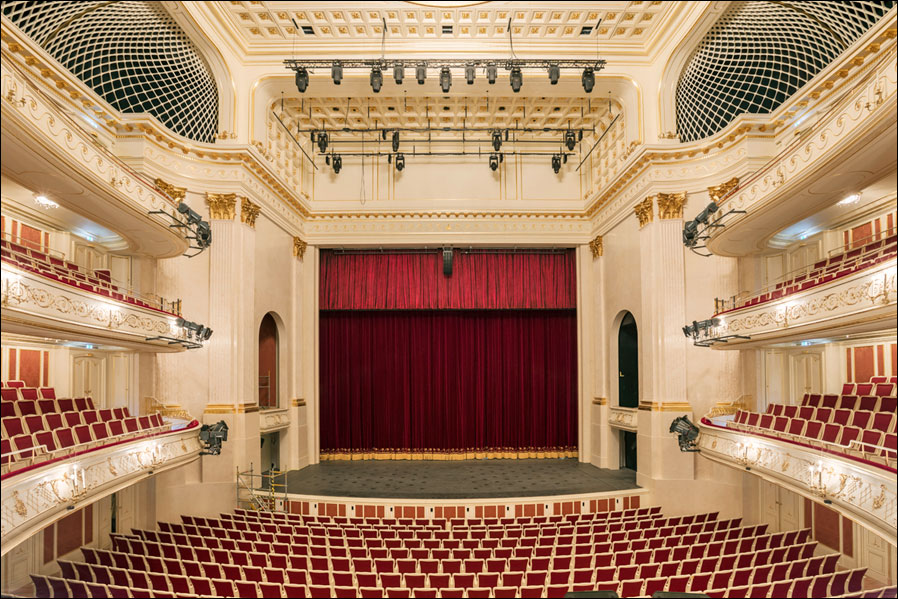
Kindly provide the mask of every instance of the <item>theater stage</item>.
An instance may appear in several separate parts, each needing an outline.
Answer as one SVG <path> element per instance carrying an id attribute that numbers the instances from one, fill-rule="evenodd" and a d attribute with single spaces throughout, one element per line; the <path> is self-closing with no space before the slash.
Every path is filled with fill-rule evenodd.
<path id="1" fill-rule="evenodd" d="M 465 499 L 535 497 L 613 492 L 638 488 L 635 471 L 602 469 L 571 459 L 492 459 L 457 461 L 328 461 L 287 473 L 287 493 L 320 496 L 413 499 Z"/>

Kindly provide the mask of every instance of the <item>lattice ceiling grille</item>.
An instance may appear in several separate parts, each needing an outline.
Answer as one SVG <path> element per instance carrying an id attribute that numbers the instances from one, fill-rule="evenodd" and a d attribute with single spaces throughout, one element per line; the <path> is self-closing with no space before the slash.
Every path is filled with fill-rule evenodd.
<path id="1" fill-rule="evenodd" d="M 98 1 L 75 2 L 64 1 L 13 1 L 3 3 L 3 13 L 61 64 L 118 110 L 124 113 L 150 113 L 174 132 L 196 141 L 213 143 L 218 129 L 218 91 L 211 71 L 192 42 L 158 2 L 136 1 L 102 2 Z"/>
<path id="2" fill-rule="evenodd" d="M 494 2 L 460 8 L 436 8 L 396 2 L 344 3 L 333 9 L 325 8 L 325 3 L 238 1 L 223 3 L 233 23 L 247 40 L 277 40 L 296 37 L 300 40 L 327 39 L 380 38 L 386 20 L 388 38 L 437 39 L 447 38 L 480 39 L 503 38 L 508 35 L 507 27 L 508 19 L 512 18 L 512 34 L 527 39 L 581 39 L 588 35 L 588 39 L 621 40 L 645 40 L 660 20 L 660 13 L 671 9 L 670 3 L 658 1 L 630 1 L 594 3 L 592 7 L 571 9 L 568 3 L 559 3 L 557 8 L 548 3 L 543 9 L 517 8 L 514 2 Z"/>
<path id="3" fill-rule="evenodd" d="M 813 2 L 736 2 L 726 11 L 703 39 L 681 72 L 676 91 L 677 130 L 681 141 L 687 142 L 705 138 L 719 131 L 741 113 L 768 113 L 774 110 L 838 56 L 894 6 L 894 2 L 855 1 L 849 2 L 820 0 Z"/>

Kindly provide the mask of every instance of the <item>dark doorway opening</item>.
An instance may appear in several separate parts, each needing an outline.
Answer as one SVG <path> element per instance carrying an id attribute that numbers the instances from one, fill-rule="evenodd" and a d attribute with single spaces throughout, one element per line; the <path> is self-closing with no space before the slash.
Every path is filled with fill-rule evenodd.
<path id="1" fill-rule="evenodd" d="M 627 312 L 622 320 L 619 328 L 618 345 L 619 387 L 619 406 L 637 408 L 639 401 L 638 335 L 636 322 L 632 314 Z"/>
<path id="2" fill-rule="evenodd" d="M 620 461 L 620 467 L 629 469 L 635 471 L 637 470 L 637 433 L 630 431 L 620 431 L 620 446 L 621 450 Z"/>

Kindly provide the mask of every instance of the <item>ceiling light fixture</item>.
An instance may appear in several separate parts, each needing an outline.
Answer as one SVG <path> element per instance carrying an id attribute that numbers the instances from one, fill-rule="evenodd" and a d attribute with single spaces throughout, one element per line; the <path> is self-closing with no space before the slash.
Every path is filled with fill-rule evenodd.
<path id="1" fill-rule="evenodd" d="M 393 68 L 393 75 L 395 83 L 400 85 L 403 83 L 404 73 L 404 65 L 401 63 L 396 63 Z"/>
<path id="2" fill-rule="evenodd" d="M 443 93 L 448 93 L 451 86 L 451 72 L 449 66 L 443 66 L 440 71 L 440 83 L 441 89 Z"/>
<path id="3" fill-rule="evenodd" d="M 498 168 L 500 160 L 499 155 L 492 153 L 489 158 L 489 166 L 492 171 L 496 171 Z"/>
<path id="4" fill-rule="evenodd" d="M 548 70 L 549 79 L 551 85 L 555 85 L 558 83 L 560 75 L 560 67 L 556 64 L 550 64 Z"/>
<path id="5" fill-rule="evenodd" d="M 424 63 L 419 63 L 416 67 L 416 79 L 419 85 L 423 85 L 425 81 L 427 72 L 427 65 Z"/>
<path id="6" fill-rule="evenodd" d="M 511 68 L 510 77 L 510 84 L 513 92 L 518 93 L 522 86 L 522 72 L 520 67 L 515 66 Z"/>
<path id="7" fill-rule="evenodd" d="M 42 208 L 46 210 L 58 208 L 59 204 L 44 195 L 36 195 L 34 198 L 35 202 Z"/>
<path id="8" fill-rule="evenodd" d="M 562 162 L 560 154 L 554 154 L 551 159 L 551 165 L 554 172 L 557 175 L 560 171 Z"/>
<path id="9" fill-rule="evenodd" d="M 299 92 L 303 93 L 307 90 L 309 82 L 309 78 L 307 69 L 301 67 L 296 70 L 295 79 L 295 84 Z"/>
<path id="10" fill-rule="evenodd" d="M 397 153 L 395 157 L 394 163 L 397 171 L 402 171 L 405 166 L 405 158 L 403 153 Z"/>
<path id="11" fill-rule="evenodd" d="M 582 75 L 582 82 L 583 88 L 586 93 L 590 93 L 593 91 L 595 83 L 595 72 L 593 68 L 588 67 L 584 69 Z"/>
<path id="12" fill-rule="evenodd" d="M 860 198 L 860 194 L 852 194 L 847 196 L 838 202 L 838 205 L 843 206 L 853 204 L 858 202 Z"/>
<path id="13" fill-rule="evenodd" d="M 495 84 L 497 78 L 498 70 L 496 63 L 488 63 L 486 67 L 486 74 L 487 80 L 489 84 Z"/>
<path id="14" fill-rule="evenodd" d="M 381 68 L 377 66 L 373 66 L 371 70 L 370 77 L 370 82 L 373 93 L 380 93 L 383 83 L 383 77 Z"/>
<path id="15" fill-rule="evenodd" d="M 335 61 L 331 68 L 331 74 L 334 85 L 340 85 L 343 77 L 343 69 L 341 61 Z"/>
<path id="16" fill-rule="evenodd" d="M 491 135 L 492 144 L 493 148 L 497 151 L 501 148 L 502 142 L 502 133 L 498 130 L 494 130 Z"/>
<path id="17" fill-rule="evenodd" d="M 400 143 L 400 135 L 398 131 L 394 131 L 392 135 L 392 149 L 394 152 L 398 151 Z"/>
<path id="18" fill-rule="evenodd" d="M 568 150 L 571 151 L 573 150 L 577 142 L 577 137 L 574 131 L 571 130 L 564 133 L 564 143 Z"/>
<path id="19" fill-rule="evenodd" d="M 466 81 L 469 85 L 473 84 L 475 79 L 476 73 L 476 68 L 473 64 L 469 64 L 465 66 L 465 75 Z"/>

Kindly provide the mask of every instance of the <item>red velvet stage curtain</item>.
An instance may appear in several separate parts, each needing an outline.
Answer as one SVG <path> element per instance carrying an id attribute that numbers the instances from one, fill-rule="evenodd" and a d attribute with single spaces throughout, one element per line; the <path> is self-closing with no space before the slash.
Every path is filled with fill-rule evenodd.
<path id="1" fill-rule="evenodd" d="M 576 314 L 575 310 L 472 311 L 322 311 L 320 315 L 321 413 L 321 459 L 421 458 L 538 457 L 574 457 L 577 439 L 577 381 Z"/>
<path id="2" fill-rule="evenodd" d="M 438 253 L 336 253 L 322 250 L 321 254 L 320 305 L 321 310 L 497 309 L 572 309 L 576 307 L 575 259 L 573 250 L 557 253 L 511 253 L 455 252 L 452 277 L 443 276 L 442 255 Z"/>

